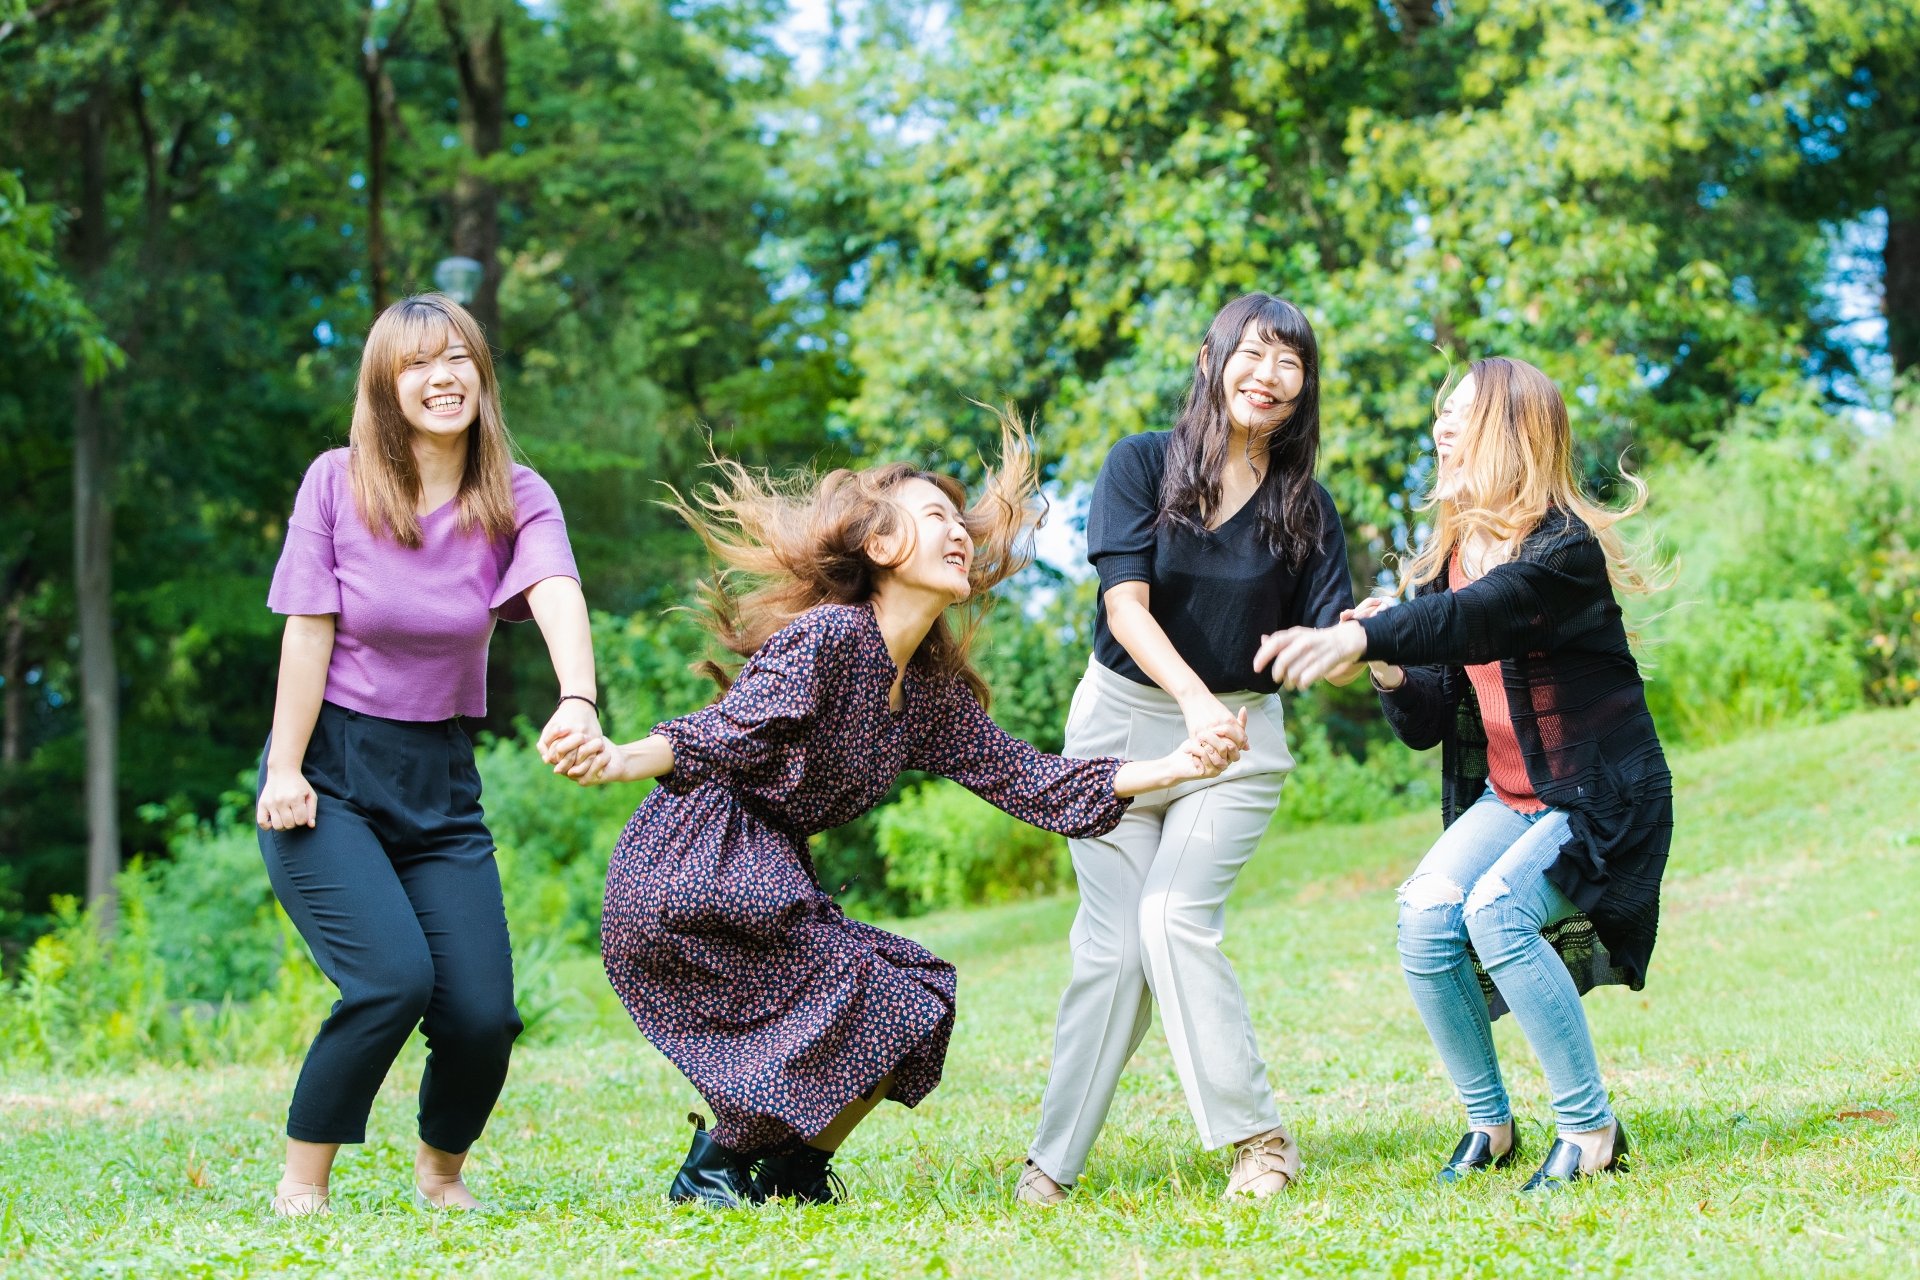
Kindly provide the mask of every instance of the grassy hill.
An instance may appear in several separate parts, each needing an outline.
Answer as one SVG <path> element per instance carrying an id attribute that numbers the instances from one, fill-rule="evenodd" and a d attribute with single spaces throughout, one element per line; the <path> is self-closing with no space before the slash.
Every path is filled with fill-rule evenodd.
<path id="1" fill-rule="evenodd" d="M 520 1051 L 501 1107 L 472 1165 L 474 1186 L 500 1213 L 470 1218 L 416 1215 L 406 1207 L 419 1046 L 411 1047 L 376 1105 L 371 1143 L 342 1156 L 331 1218 L 284 1225 L 266 1215 L 291 1071 L 240 1067 L 84 1077 L 0 1076 L 0 1270 L 10 1275 L 238 1275 L 277 1270 L 345 1275 L 852 1275 L 1911 1276 L 1920 1272 L 1920 712 L 1878 712 L 1678 758 L 1677 830 L 1660 945 L 1646 991 L 1600 990 L 1586 1001 L 1615 1103 L 1637 1141 L 1638 1169 L 1535 1205 L 1513 1195 L 1533 1163 L 1458 1192 L 1436 1189 L 1430 1176 L 1460 1130 L 1459 1111 L 1403 988 L 1395 959 L 1392 890 L 1438 831 L 1437 816 L 1270 834 L 1230 905 L 1229 937 L 1285 1117 L 1300 1136 L 1307 1174 L 1292 1194 L 1261 1204 L 1224 1205 L 1225 1155 L 1200 1151 L 1157 1029 L 1125 1077 L 1113 1117 L 1073 1202 L 1052 1212 L 1013 1207 L 1010 1192 L 1045 1082 L 1054 1006 L 1068 973 L 1069 899 L 924 918 L 911 931 L 961 967 L 961 1012 L 944 1085 L 915 1112 L 886 1107 L 851 1141 L 841 1162 L 854 1201 L 834 1209 L 670 1210 L 659 1195 L 684 1150 L 693 1091 L 616 1016 L 587 964 L 576 975 L 603 1014 L 561 1043 Z M 1551 1126 L 1542 1078 L 1510 1018 L 1495 1029 L 1531 1154 L 1543 1154 Z"/>

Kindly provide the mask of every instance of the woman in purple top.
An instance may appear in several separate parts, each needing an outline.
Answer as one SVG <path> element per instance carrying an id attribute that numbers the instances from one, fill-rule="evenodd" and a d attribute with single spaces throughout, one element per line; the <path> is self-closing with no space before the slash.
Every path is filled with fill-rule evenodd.
<path id="1" fill-rule="evenodd" d="M 287 616 L 272 731 L 264 755 L 257 809 L 261 848 L 275 892 L 340 996 L 305 1059 L 289 1112 L 287 1164 L 272 1207 L 287 1217 L 327 1210 L 329 1169 L 340 1144 L 362 1142 L 373 1097 L 413 1027 L 421 1025 L 430 1049 L 420 1089 L 416 1193 L 432 1207 L 475 1208 L 459 1172 L 501 1089 L 520 1024 L 514 1005 L 510 945 L 492 839 L 483 820 L 473 750 L 457 718 L 484 714 L 487 647 L 496 619 L 539 621 L 563 692 L 542 739 L 598 733 L 590 626 L 560 509 L 551 488 L 531 469 L 514 464 L 486 339 L 468 312 L 441 295 L 423 295 L 394 304 L 375 321 L 363 353 L 349 447 L 324 454 L 311 465 L 299 491 L 267 603 Z"/>
<path id="2" fill-rule="evenodd" d="M 740 599 L 720 580 L 713 625 L 723 643 L 750 659 L 720 701 L 628 745 L 558 738 L 549 754 L 577 753 L 567 771 L 583 783 L 660 779 L 623 834 L 609 866 L 602 935 L 607 974 L 642 1031 L 698 1088 L 718 1117 L 711 1135 L 697 1116 L 692 1148 L 668 1194 L 723 1205 L 781 1195 L 816 1202 L 835 1199 L 829 1159 L 851 1130 L 883 1097 L 913 1107 L 938 1084 L 954 1018 L 955 969 L 913 942 L 848 918 L 816 882 L 807 838 L 870 810 L 905 768 L 944 774 L 1021 820 L 1074 836 L 1105 832 L 1121 819 L 1132 796 L 1217 772 L 1236 753 L 1223 736 L 1148 762 L 1047 756 L 999 729 L 985 712 L 986 688 L 967 660 L 968 627 L 950 630 L 945 614 L 1021 568 L 1034 521 L 1032 468 L 1022 438 L 1010 432 L 1001 467 L 971 510 L 959 483 L 900 464 L 829 475 L 810 491 L 782 491 L 729 464 L 726 485 L 704 500 L 712 520 L 681 510 L 729 565 L 751 572 L 765 585 Z"/>

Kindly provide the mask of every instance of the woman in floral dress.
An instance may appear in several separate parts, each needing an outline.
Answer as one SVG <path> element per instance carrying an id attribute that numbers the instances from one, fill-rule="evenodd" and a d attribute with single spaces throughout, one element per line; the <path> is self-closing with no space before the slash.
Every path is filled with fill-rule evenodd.
<path id="1" fill-rule="evenodd" d="M 1038 516 L 1033 468 L 1022 435 L 1011 429 L 981 501 L 970 509 L 957 481 L 896 464 L 782 486 L 730 464 L 697 509 L 679 508 L 720 559 L 760 585 L 741 595 L 726 574 L 711 589 L 710 626 L 747 663 L 719 702 L 624 746 L 602 738 L 560 738 L 547 746 L 548 760 L 583 784 L 659 779 L 627 827 L 609 866 L 602 931 L 606 971 L 643 1034 L 687 1075 L 717 1115 L 711 1134 L 697 1115 L 692 1149 L 668 1194 L 723 1205 L 784 1195 L 817 1202 L 835 1198 L 828 1161 L 850 1130 L 884 1097 L 913 1107 L 938 1084 L 955 1014 L 956 971 L 916 943 L 848 918 L 816 882 L 807 838 L 867 812 L 907 768 L 944 775 L 1021 820 L 1070 836 L 1094 836 L 1115 826 L 1132 796 L 1219 772 L 1238 752 L 1223 733 L 1154 761 L 1071 760 L 1042 753 L 998 728 L 985 712 L 986 687 L 968 663 L 967 640 L 977 613 L 952 628 L 945 617 L 1025 565 Z"/>

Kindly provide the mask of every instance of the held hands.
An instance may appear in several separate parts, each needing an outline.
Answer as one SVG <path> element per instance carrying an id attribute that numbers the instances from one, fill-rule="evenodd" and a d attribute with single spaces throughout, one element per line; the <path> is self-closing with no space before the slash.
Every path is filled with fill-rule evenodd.
<path id="1" fill-rule="evenodd" d="M 553 766 L 554 773 L 570 777 L 584 787 L 610 782 L 634 780 L 627 777 L 627 751 L 599 732 L 597 722 L 588 732 L 569 727 L 557 729 L 550 723 L 540 742 L 541 758 Z"/>
<path id="2" fill-rule="evenodd" d="M 317 819 L 317 797 L 298 766 L 291 769 L 277 768 L 269 763 L 266 779 L 257 802 L 256 819 L 258 827 L 276 830 L 291 830 L 300 826 L 315 827 Z"/>
<path id="3" fill-rule="evenodd" d="M 1291 628 L 1265 636 L 1254 660 L 1254 668 L 1257 672 L 1272 663 L 1272 678 L 1284 687 L 1300 691 L 1321 678 L 1349 677 L 1355 664 L 1365 653 L 1367 642 L 1366 632 L 1353 617 L 1344 617 L 1343 621 L 1330 628 Z"/>
<path id="4" fill-rule="evenodd" d="M 1404 680 L 1404 670 L 1396 665 L 1380 662 L 1371 662 L 1366 664 L 1370 669 L 1375 687 L 1384 690 L 1396 689 Z M 1374 617 L 1392 605 L 1391 597 L 1382 596 L 1370 596 L 1358 604 L 1355 609 L 1344 611 L 1341 615 L 1341 622 Z"/>
<path id="5" fill-rule="evenodd" d="M 574 754 L 587 743 L 603 737 L 594 704 L 572 697 L 560 701 L 539 737 L 538 748 L 543 760 L 555 766 L 555 772 L 570 772 Z M 563 738 L 569 745 L 564 748 L 555 747 Z"/>
<path id="6" fill-rule="evenodd" d="M 1246 712 L 1244 707 L 1238 715 L 1184 740 L 1175 751 L 1160 759 L 1129 761 L 1116 773 L 1113 783 L 1115 794 L 1123 798 L 1163 789 L 1188 781 L 1209 779 L 1217 776 L 1240 757 L 1246 738 Z"/>

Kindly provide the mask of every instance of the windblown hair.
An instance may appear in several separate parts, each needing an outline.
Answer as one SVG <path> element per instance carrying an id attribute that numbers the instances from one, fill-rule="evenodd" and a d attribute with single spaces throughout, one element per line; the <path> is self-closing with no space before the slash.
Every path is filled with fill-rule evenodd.
<path id="1" fill-rule="evenodd" d="M 873 596 L 878 572 L 912 555 L 911 541 L 894 562 L 883 563 L 869 556 L 868 545 L 914 527 L 896 492 L 912 479 L 927 480 L 954 502 L 975 545 L 969 599 L 956 607 L 958 626 L 939 617 L 910 661 L 925 673 L 962 679 L 983 707 L 990 701 L 987 684 L 970 663 L 970 643 L 992 602 L 991 589 L 1033 562 L 1033 535 L 1045 516 L 1029 437 L 1011 408 L 1001 412 L 1000 464 L 986 475 L 978 500 L 969 507 L 965 487 L 954 478 L 894 462 L 859 471 L 837 469 L 822 477 L 803 472 L 781 480 L 716 457 L 719 479 L 686 501 L 677 491 L 666 505 L 685 519 L 721 564 L 719 572 L 703 588 L 702 622 L 725 647 L 743 658 L 751 656 L 778 630 L 809 609 L 826 603 L 855 604 Z M 710 660 L 698 667 L 725 689 L 731 684 L 730 672 Z"/>
<path id="2" fill-rule="evenodd" d="M 494 366 L 483 330 L 467 310 L 442 293 L 426 293 L 395 302 L 377 318 L 368 335 L 361 360 L 350 434 L 352 490 L 361 517 L 375 537 L 386 535 L 410 549 L 422 545 L 417 509 L 422 485 L 412 449 L 413 428 L 402 411 L 396 387 L 399 375 L 415 358 L 430 358 L 457 343 L 465 347 L 479 376 L 480 392 L 476 415 L 468 433 L 466 464 L 457 495 L 461 533 L 480 529 L 490 541 L 511 539 L 517 523 L 513 492 L 513 440 L 505 425 Z"/>
<path id="3" fill-rule="evenodd" d="M 1408 594 L 1445 571 L 1455 548 L 1478 532 L 1513 549 L 1556 509 L 1582 521 L 1601 543 L 1615 590 L 1642 596 L 1670 585 L 1671 574 L 1648 565 L 1640 551 L 1628 548 L 1614 526 L 1644 509 L 1649 494 L 1645 481 L 1628 471 L 1621 476 L 1633 495 L 1624 507 L 1607 508 L 1585 493 L 1576 474 L 1569 415 L 1558 388 L 1546 374 L 1526 362 L 1506 357 L 1488 357 L 1469 366 L 1476 390 L 1447 470 L 1453 483 L 1441 497 L 1437 470 L 1435 494 L 1419 509 L 1432 512 L 1433 533 L 1402 573 L 1402 590 Z M 1436 404 L 1448 393 L 1444 385 Z"/>
<path id="4" fill-rule="evenodd" d="M 1265 438 L 1266 470 L 1252 499 L 1258 530 L 1272 553 L 1296 570 L 1324 538 L 1322 507 L 1316 498 L 1314 477 L 1320 440 L 1318 349 L 1315 335 L 1305 315 L 1292 303 L 1263 292 L 1252 292 L 1229 303 L 1214 316 L 1196 361 L 1193 380 L 1166 451 L 1158 523 L 1181 525 L 1197 532 L 1209 524 L 1221 505 L 1221 480 L 1230 449 L 1231 431 L 1224 374 L 1250 323 L 1265 341 L 1289 347 L 1301 358 L 1303 384 L 1286 417 L 1273 424 Z"/>

